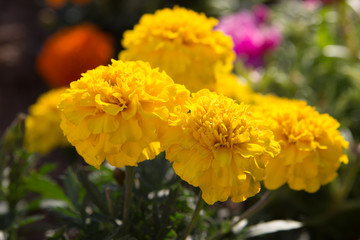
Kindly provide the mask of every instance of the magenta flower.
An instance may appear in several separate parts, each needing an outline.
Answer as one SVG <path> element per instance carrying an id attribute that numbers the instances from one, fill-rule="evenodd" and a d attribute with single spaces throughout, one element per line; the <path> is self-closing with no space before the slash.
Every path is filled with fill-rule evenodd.
<path id="1" fill-rule="evenodd" d="M 268 52 L 274 49 L 281 43 L 282 39 L 281 33 L 275 26 L 271 26 L 268 22 L 269 9 L 263 5 L 257 5 L 252 12 L 250 11 L 244 10 L 234 14 L 223 17 L 216 28 L 217 29 L 232 37 L 234 44 L 234 50 L 238 58 L 242 59 L 247 66 L 254 67 L 264 66 L 264 55 Z"/>

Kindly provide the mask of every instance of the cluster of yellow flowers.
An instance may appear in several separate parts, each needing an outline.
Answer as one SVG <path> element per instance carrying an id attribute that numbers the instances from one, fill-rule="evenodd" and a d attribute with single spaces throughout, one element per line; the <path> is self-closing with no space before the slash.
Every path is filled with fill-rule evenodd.
<path id="1" fill-rule="evenodd" d="M 161 151 L 165 151 L 167 159 L 172 162 L 175 173 L 188 183 L 201 189 L 203 199 L 209 204 L 230 199 L 235 202 L 243 201 L 260 191 L 260 182 L 264 181 L 266 189 L 275 189 L 286 183 L 293 189 L 314 192 L 321 186 L 333 180 L 341 162 L 346 163 L 347 158 L 343 151 L 348 145 L 337 129 L 339 125 L 337 121 L 328 115 L 319 113 L 303 101 L 285 99 L 272 96 L 264 96 L 254 93 L 248 86 L 240 84 L 236 76 L 231 73 L 234 56 L 231 49 L 231 40 L 219 32 L 213 30 L 216 20 L 183 8 L 158 10 L 154 15 L 144 15 L 135 29 L 125 33 L 123 43 L 125 50 L 119 54 L 120 61 L 113 60 L 111 65 L 98 67 L 83 74 L 80 79 L 71 83 L 69 88 L 64 92 L 58 105 L 61 113 L 61 127 L 68 140 L 77 150 L 87 163 L 98 168 L 105 159 L 113 166 L 136 166 L 139 162 L 153 158 Z M 206 88 L 190 94 L 186 87 L 193 91 Z"/>

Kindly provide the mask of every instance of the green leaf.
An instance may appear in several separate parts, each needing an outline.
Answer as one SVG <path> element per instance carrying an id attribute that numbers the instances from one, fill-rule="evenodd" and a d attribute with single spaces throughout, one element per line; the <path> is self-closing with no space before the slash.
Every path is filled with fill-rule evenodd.
<path id="1" fill-rule="evenodd" d="M 25 188 L 26 190 L 41 194 L 43 199 L 44 198 L 51 199 L 63 200 L 67 202 L 71 202 L 69 200 L 64 193 L 61 187 L 60 187 L 54 182 L 50 179 L 44 176 L 32 174 L 30 177 L 26 179 L 25 184 Z"/>
<path id="2" fill-rule="evenodd" d="M 172 239 L 178 236 L 176 232 L 174 231 L 176 230 L 171 229 L 167 234 L 166 238 L 164 239 Z"/>
<path id="3" fill-rule="evenodd" d="M 69 168 L 68 169 L 64 178 L 64 185 L 66 194 L 75 208 L 75 209 L 79 209 L 80 203 L 81 200 L 79 199 L 80 197 L 79 193 L 80 189 L 79 182 L 76 177 L 75 173 Z"/>
<path id="4" fill-rule="evenodd" d="M 91 202 L 97 206 L 100 210 L 103 213 L 108 216 L 110 215 L 107 206 L 106 202 L 107 202 L 104 194 L 102 194 L 96 185 L 90 181 L 84 173 L 79 171 L 77 175 L 78 177 L 78 179 L 86 190 L 86 192 Z"/>
<path id="5" fill-rule="evenodd" d="M 42 220 L 45 217 L 42 215 L 36 215 L 28 217 L 27 217 L 20 220 L 19 225 L 19 227 L 25 226 L 32 223 Z"/>
<path id="6" fill-rule="evenodd" d="M 58 164 L 53 163 L 49 163 L 47 164 L 43 164 L 39 170 L 37 171 L 39 175 L 45 175 L 49 173 L 55 169 L 56 169 L 57 165 Z"/>
<path id="7" fill-rule="evenodd" d="M 171 221 L 173 222 L 181 220 L 185 218 L 185 215 L 181 213 L 176 212 L 174 216 L 170 216 Z"/>

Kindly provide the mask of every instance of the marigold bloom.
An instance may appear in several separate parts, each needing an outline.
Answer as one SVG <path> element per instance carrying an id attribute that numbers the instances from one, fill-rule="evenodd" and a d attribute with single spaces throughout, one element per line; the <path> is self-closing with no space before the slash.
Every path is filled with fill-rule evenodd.
<path id="1" fill-rule="evenodd" d="M 247 105 L 235 103 L 233 99 L 205 90 L 199 90 L 188 104 L 189 113 L 180 113 L 170 121 L 171 128 L 161 137 L 161 142 L 166 152 L 166 158 L 172 162 L 176 174 L 193 186 L 199 186 L 202 191 L 202 197 L 209 205 L 219 201 L 226 201 L 230 196 L 233 202 L 243 201 L 259 192 L 260 188 L 259 182 L 263 180 L 265 167 L 269 158 L 275 156 L 280 150 L 279 145 L 274 139 L 273 133 L 265 127 L 262 120 L 254 118 L 247 109 Z"/>
<path id="2" fill-rule="evenodd" d="M 87 72 L 77 81 L 72 82 L 69 89 L 63 94 L 59 107 L 64 114 L 61 125 L 65 135 L 71 144 L 75 146 L 78 152 L 85 160 L 89 164 L 98 168 L 105 159 L 113 166 L 121 167 L 126 165 L 135 166 L 141 161 L 154 158 L 159 152 L 160 145 L 158 140 L 157 131 L 161 126 L 165 125 L 170 112 L 181 110 L 183 102 L 189 97 L 189 93 L 184 86 L 175 84 L 167 74 L 151 68 L 149 64 L 140 61 L 134 62 L 125 62 L 112 60 L 112 65 L 106 66 L 101 66 Z"/>
<path id="3" fill-rule="evenodd" d="M 253 91 L 248 84 L 241 82 L 235 74 L 229 73 L 231 74 L 224 74 L 217 76 L 217 80 L 216 84 L 215 89 L 216 92 L 225 96 L 233 99 L 240 103 L 243 102 L 249 104 L 255 103 L 260 96 L 261 98 L 261 95 Z"/>
<path id="4" fill-rule="evenodd" d="M 212 30 L 217 23 L 217 20 L 184 8 L 178 7 L 171 9 L 164 9 L 156 11 L 155 14 L 144 14 L 133 30 L 125 31 L 122 44 L 125 49 L 119 55 L 119 59 L 126 60 L 141 60 L 149 62 L 153 66 L 165 70 L 169 76 L 173 78 L 175 82 L 183 84 L 192 91 L 196 91 L 202 88 L 208 88 L 213 89 L 216 81 L 215 71 L 231 72 L 235 56 L 232 50 L 232 42 L 230 37 L 224 35 L 222 32 Z"/>
<path id="5" fill-rule="evenodd" d="M 78 26 L 64 28 L 56 33 L 47 40 L 44 45 L 42 50 L 39 55 L 37 61 L 37 67 L 39 72 L 47 83 L 52 87 L 68 86 L 70 82 L 74 81 L 80 78 L 82 73 L 94 68 L 100 65 L 108 63 L 113 55 L 113 41 L 112 37 L 99 30 L 96 26 L 89 24 L 76 25 Z"/>
<path id="6" fill-rule="evenodd" d="M 281 144 L 281 153 L 275 158 L 270 160 L 266 168 L 266 175 L 264 181 L 266 188 L 273 190 L 286 183 L 294 190 L 304 190 L 311 193 L 317 191 L 321 185 L 325 185 L 334 179 L 337 175 L 336 171 L 339 167 L 341 162 L 348 163 L 347 157 L 342 150 L 348 147 L 348 143 L 343 138 L 338 131 L 339 123 L 333 118 L 327 114 L 321 114 L 316 111 L 314 107 L 308 106 L 305 101 L 293 100 L 286 99 L 273 96 L 264 96 L 262 102 L 258 108 L 261 112 L 260 114 L 268 118 L 272 125 L 271 127 L 275 135 L 275 139 Z"/>
<path id="7" fill-rule="evenodd" d="M 234 43 L 234 50 L 238 58 L 242 59 L 247 66 L 256 67 L 264 66 L 264 55 L 273 50 L 281 43 L 282 39 L 280 32 L 276 27 L 269 24 L 268 21 L 268 8 L 263 5 L 259 5 L 255 7 L 254 12 L 243 10 L 237 13 L 222 17 L 219 24 L 216 28 L 222 31 L 231 37 Z"/>
<path id="8" fill-rule="evenodd" d="M 66 139 L 61 129 L 60 128 L 61 114 L 57 107 L 61 95 L 65 90 L 65 88 L 61 88 L 59 89 L 55 89 L 41 95 L 38 99 L 36 103 L 29 107 L 29 114 L 25 121 L 25 135 L 24 139 L 25 147 L 28 152 L 34 152 L 38 153 L 45 154 L 57 147 L 65 146 L 70 145 Z"/>

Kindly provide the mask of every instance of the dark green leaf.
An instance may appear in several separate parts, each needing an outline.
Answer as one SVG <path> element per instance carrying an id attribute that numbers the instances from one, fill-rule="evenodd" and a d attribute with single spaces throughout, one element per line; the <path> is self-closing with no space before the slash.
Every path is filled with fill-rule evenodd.
<path id="1" fill-rule="evenodd" d="M 34 192 L 41 194 L 43 199 L 44 198 L 62 200 L 69 202 L 69 200 L 64 193 L 61 187 L 59 186 L 54 182 L 50 179 L 44 176 L 32 174 L 28 179 L 27 177 L 25 188 L 26 190 Z"/>
<path id="2" fill-rule="evenodd" d="M 20 220 L 19 224 L 19 228 L 20 227 L 36 222 L 43 219 L 45 217 L 42 215 L 36 215 L 28 217 L 27 217 Z"/>
<path id="3" fill-rule="evenodd" d="M 79 194 L 80 188 L 79 183 L 74 172 L 69 168 L 66 173 L 64 179 L 65 190 L 66 194 L 75 208 L 75 209 L 79 209 L 79 201 L 80 203 Z"/>
<path id="4" fill-rule="evenodd" d="M 45 175 L 49 173 L 55 169 L 56 169 L 57 165 L 58 164 L 53 163 L 49 163 L 47 164 L 43 164 L 39 170 L 38 171 L 37 170 L 38 174 L 43 175 Z"/>
<path id="5" fill-rule="evenodd" d="M 110 215 L 107 207 L 105 195 L 102 193 L 100 191 L 96 185 L 90 181 L 89 180 L 85 174 L 85 173 L 79 171 L 77 175 L 79 180 L 83 186 L 86 190 L 87 195 L 88 194 L 90 201 L 94 204 L 99 208 L 101 212 L 108 216 Z"/>

